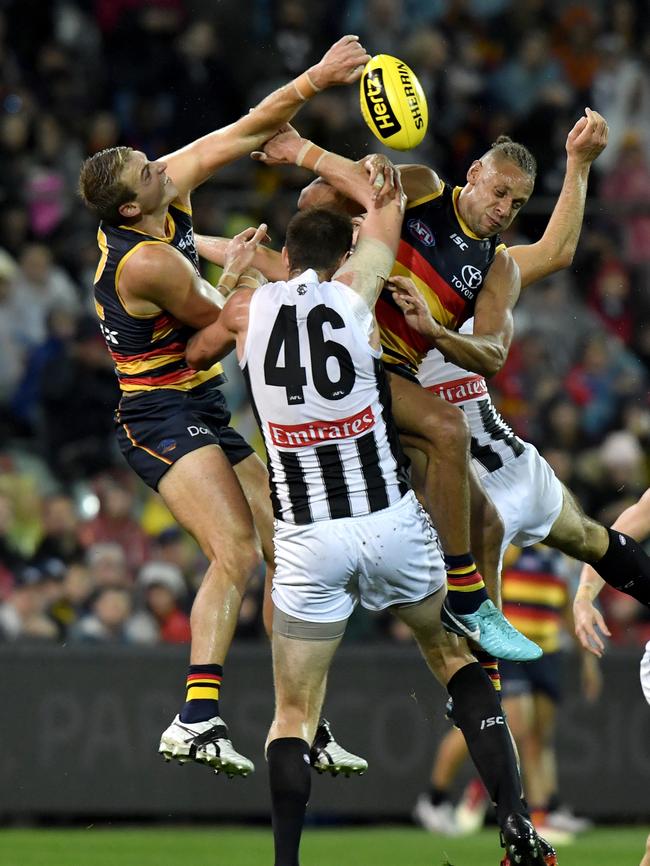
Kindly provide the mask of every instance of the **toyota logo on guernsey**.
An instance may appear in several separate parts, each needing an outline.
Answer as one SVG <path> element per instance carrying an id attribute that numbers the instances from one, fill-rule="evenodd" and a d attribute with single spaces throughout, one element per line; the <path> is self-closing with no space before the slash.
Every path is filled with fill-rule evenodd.
<path id="1" fill-rule="evenodd" d="M 407 226 L 410 232 L 423 244 L 428 247 L 435 245 L 435 238 L 430 228 L 420 219 L 412 219 L 407 222 Z"/>
<path id="2" fill-rule="evenodd" d="M 479 269 L 471 265 L 465 265 L 462 269 L 462 279 L 469 288 L 474 289 L 478 289 L 482 282 L 482 274 Z"/>
<path id="3" fill-rule="evenodd" d="M 273 444 L 281 448 L 300 448 L 326 441 L 337 440 L 354 437 L 374 426 L 375 420 L 372 409 L 370 405 L 356 414 L 342 419 L 327 421 L 315 421 L 294 425 L 285 425 L 268 422 L 269 431 Z"/>

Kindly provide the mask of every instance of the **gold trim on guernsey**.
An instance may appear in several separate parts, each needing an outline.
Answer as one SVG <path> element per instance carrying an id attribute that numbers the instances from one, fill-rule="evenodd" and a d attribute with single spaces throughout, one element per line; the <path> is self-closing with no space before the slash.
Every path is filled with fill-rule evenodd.
<path id="1" fill-rule="evenodd" d="M 162 242 L 169 243 L 173 240 L 176 230 L 175 222 L 169 211 L 166 215 L 165 222 L 166 229 L 164 236 L 156 236 L 130 226 L 124 225 L 120 225 L 119 228 L 141 234 L 153 238 Z"/>
<path id="2" fill-rule="evenodd" d="M 150 314 L 137 314 L 130 311 L 121 295 L 119 291 L 118 284 L 122 269 L 128 260 L 137 250 L 146 245 L 154 245 L 164 242 L 160 240 L 146 240 L 138 243 L 124 254 L 120 260 L 115 271 L 114 285 L 116 295 L 125 312 L 134 319 L 150 319 L 155 318 L 161 315 L 162 309 Z"/>
<path id="3" fill-rule="evenodd" d="M 458 210 L 457 201 L 462 188 L 458 186 L 453 189 L 452 198 L 455 214 L 459 224 L 464 234 L 472 239 L 483 240 L 483 239 L 476 235 L 467 225 L 462 218 Z"/>
<path id="4" fill-rule="evenodd" d="M 184 356 L 184 352 L 176 352 L 176 353 L 160 355 L 146 360 L 130 361 L 116 361 L 115 364 L 117 370 L 122 373 L 130 375 L 136 375 L 140 373 L 146 373 L 154 370 L 173 362 L 181 360 Z"/>
<path id="5" fill-rule="evenodd" d="M 223 369 L 222 364 L 218 363 L 206 371 L 196 371 L 192 377 L 177 384 L 162 384 L 148 385 L 129 383 L 129 380 L 120 380 L 119 384 L 122 392 L 128 394 L 144 391 L 149 391 L 165 389 L 166 390 L 177 390 L 188 391 L 212 379 L 219 375 L 223 374 Z"/>
<path id="6" fill-rule="evenodd" d="M 99 227 L 97 234 L 97 242 L 101 253 L 100 260 L 97 266 L 93 282 L 94 285 L 99 281 L 103 273 L 106 263 L 108 255 L 108 248 L 107 239 L 105 234 Z"/>
<path id="7" fill-rule="evenodd" d="M 444 185 L 441 181 L 440 187 L 437 192 L 426 195 L 412 201 L 409 201 L 407 205 L 407 209 L 410 209 L 431 200 L 438 198 L 442 193 L 444 189 Z"/>
<path id="8" fill-rule="evenodd" d="M 192 215 L 192 210 L 191 206 L 187 206 L 181 203 L 177 199 L 171 203 L 170 207 L 171 206 L 190 216 Z"/>

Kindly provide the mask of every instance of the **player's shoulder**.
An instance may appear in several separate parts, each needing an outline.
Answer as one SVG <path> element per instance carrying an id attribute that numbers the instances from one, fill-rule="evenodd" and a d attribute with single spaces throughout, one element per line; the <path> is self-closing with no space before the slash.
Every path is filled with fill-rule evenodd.
<path id="1" fill-rule="evenodd" d="M 445 186 L 444 182 L 433 168 L 422 164 L 398 165 L 403 189 L 408 201 L 406 207 L 412 207 L 421 201 L 441 194 Z"/>
<path id="2" fill-rule="evenodd" d="M 121 270 L 121 279 L 134 284 L 150 285 L 156 283 L 170 283 L 194 274 L 191 264 L 179 251 L 169 244 L 162 241 L 147 241 L 138 245 L 123 262 Z"/>

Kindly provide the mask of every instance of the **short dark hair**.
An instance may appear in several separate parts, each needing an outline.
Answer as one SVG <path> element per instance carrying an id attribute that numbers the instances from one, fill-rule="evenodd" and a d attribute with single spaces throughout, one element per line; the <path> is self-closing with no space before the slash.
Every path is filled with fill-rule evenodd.
<path id="1" fill-rule="evenodd" d="M 297 213 L 288 224 L 285 241 L 291 269 L 302 269 L 329 270 L 335 267 L 343 255 L 349 251 L 352 243 L 353 227 L 350 216 L 323 208 L 311 208 Z"/>
<path id="2" fill-rule="evenodd" d="M 133 150 L 131 147 L 120 146 L 105 149 L 96 153 L 84 161 L 81 169 L 79 181 L 79 192 L 84 202 L 96 215 L 99 219 L 111 225 L 118 225 L 126 220 L 119 212 L 119 206 L 136 198 L 136 192 L 121 180 L 122 173 Z"/>
<path id="3" fill-rule="evenodd" d="M 513 141 L 509 136 L 501 135 L 492 143 L 488 154 L 497 154 L 510 161 L 519 167 L 533 179 L 536 177 L 537 169 L 537 163 L 535 157 L 523 144 Z"/>

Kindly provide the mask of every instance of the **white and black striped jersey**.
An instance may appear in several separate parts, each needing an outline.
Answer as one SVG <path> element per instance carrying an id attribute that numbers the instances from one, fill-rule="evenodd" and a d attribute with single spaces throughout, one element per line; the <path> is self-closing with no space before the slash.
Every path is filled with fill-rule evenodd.
<path id="1" fill-rule="evenodd" d="M 300 524 L 377 512 L 401 499 L 409 489 L 405 461 L 390 411 L 390 392 L 378 351 L 371 348 L 368 341 L 373 325 L 372 315 L 364 301 L 347 286 L 338 282 L 319 282 L 316 272 L 309 269 L 295 279 L 264 285 L 251 296 L 248 332 L 240 363 L 266 447 L 274 516 L 288 523 Z"/>
<path id="2" fill-rule="evenodd" d="M 489 394 L 486 381 L 483 376 L 467 371 L 447 361 L 438 350 L 433 349 L 426 355 L 418 370 L 418 379 L 422 386 L 446 400 L 456 404 L 466 413 L 470 428 L 472 457 L 490 473 L 524 453 L 525 443 L 514 434 L 512 430 L 496 409 Z M 461 333 L 473 333 L 473 317 L 460 328 Z"/>

